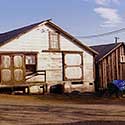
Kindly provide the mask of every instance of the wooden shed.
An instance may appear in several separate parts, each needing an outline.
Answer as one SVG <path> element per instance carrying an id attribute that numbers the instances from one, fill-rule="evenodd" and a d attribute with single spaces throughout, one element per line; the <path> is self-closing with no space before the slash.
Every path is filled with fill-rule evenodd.
<path id="1" fill-rule="evenodd" d="M 125 80 L 125 44 L 122 42 L 118 43 L 117 43 L 102 45 L 92 46 L 91 48 L 98 52 L 99 54 L 96 58 L 96 88 L 105 88 L 107 87 L 107 83 L 109 83 L 113 80 Z"/>
<path id="2" fill-rule="evenodd" d="M 89 47 L 83 44 L 77 39 L 65 31 L 50 20 L 47 20 L 21 28 L 1 34 L 0 35 L 0 86 L 2 87 L 11 86 L 9 87 L 30 86 L 30 92 L 41 92 L 41 84 L 46 83 L 49 89 L 50 85 L 59 84 L 65 84 L 65 91 L 69 92 L 77 89 L 82 92 L 87 91 L 94 91 L 95 71 L 95 56 L 97 52 Z"/>

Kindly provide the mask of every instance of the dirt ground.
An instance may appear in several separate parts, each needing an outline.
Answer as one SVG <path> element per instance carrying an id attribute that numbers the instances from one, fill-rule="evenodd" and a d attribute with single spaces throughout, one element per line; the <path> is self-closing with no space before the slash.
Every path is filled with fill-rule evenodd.
<path id="1" fill-rule="evenodd" d="M 0 97 L 0 125 L 44 125 L 44 124 L 49 125 L 58 124 L 63 125 L 61 124 L 72 125 L 121 125 L 125 125 L 125 98 L 114 98 L 116 97 L 108 98 L 103 98 L 90 95 L 89 96 L 81 95 L 9 95 L 1 94 Z"/>

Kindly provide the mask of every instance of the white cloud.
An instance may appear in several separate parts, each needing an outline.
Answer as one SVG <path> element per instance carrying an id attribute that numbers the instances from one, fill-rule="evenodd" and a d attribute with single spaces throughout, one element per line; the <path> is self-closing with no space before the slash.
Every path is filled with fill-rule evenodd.
<path id="1" fill-rule="evenodd" d="M 100 26 L 105 27 L 114 27 L 121 23 L 122 23 L 122 19 L 118 14 L 118 13 L 116 9 L 109 8 L 99 7 L 100 8 L 95 8 L 94 11 L 98 14 L 105 20 L 103 24 Z"/>
<path id="2" fill-rule="evenodd" d="M 101 5 L 108 5 L 113 3 L 118 4 L 120 4 L 120 0 L 95 0 L 96 4 Z"/>

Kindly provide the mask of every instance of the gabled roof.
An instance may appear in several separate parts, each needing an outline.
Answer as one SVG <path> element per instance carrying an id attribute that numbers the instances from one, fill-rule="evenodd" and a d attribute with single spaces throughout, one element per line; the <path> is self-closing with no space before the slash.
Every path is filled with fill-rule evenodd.
<path id="1" fill-rule="evenodd" d="M 14 30 L 4 33 L 0 34 L 0 46 L 1 46 L 16 38 L 26 33 L 34 28 L 40 24 L 46 21 L 42 21 L 42 22 L 37 23 L 27 26 Z"/>
<path id="2" fill-rule="evenodd" d="M 74 44 L 76 44 L 83 49 L 84 49 L 94 54 L 95 55 L 99 54 L 96 52 L 96 51 L 89 47 L 81 43 L 81 41 L 80 41 L 68 33 L 66 32 L 58 26 L 49 20 L 52 20 L 50 19 L 48 20 L 46 20 L 42 21 L 38 23 L 37 23 L 27 26 L 11 31 L 4 33 L 0 34 L 0 46 L 1 46 L 13 40 L 14 39 L 15 39 L 24 34 L 30 31 L 41 24 L 43 24 L 43 23 L 48 26 L 56 30 L 61 34 L 65 36 L 71 40 Z"/>
<path id="3" fill-rule="evenodd" d="M 119 47 L 123 44 L 125 43 L 121 42 L 119 43 L 115 43 L 102 45 L 92 46 L 90 47 L 99 53 L 96 58 L 96 61 L 100 61 L 109 54 L 113 51 Z"/>

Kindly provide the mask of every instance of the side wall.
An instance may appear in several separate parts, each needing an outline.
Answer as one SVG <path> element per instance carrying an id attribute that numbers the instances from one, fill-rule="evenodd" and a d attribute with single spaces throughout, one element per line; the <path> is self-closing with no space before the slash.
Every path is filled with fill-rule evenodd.
<path id="1" fill-rule="evenodd" d="M 125 79 L 125 78 L 123 78 L 123 69 L 124 65 L 121 63 L 120 62 L 120 56 L 125 54 L 124 52 L 124 48 L 125 47 L 121 46 L 118 48 L 109 55 L 102 60 L 98 63 L 99 76 L 98 80 L 99 78 L 99 88 L 105 88 L 107 87 L 107 83 L 109 83 L 113 80 L 119 79 Z"/>

